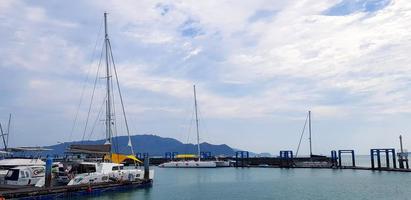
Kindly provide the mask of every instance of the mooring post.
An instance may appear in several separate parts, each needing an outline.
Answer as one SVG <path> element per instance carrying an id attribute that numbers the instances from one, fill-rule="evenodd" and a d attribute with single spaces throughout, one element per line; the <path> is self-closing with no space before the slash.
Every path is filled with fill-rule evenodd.
<path id="1" fill-rule="evenodd" d="M 371 168 L 374 169 L 375 168 L 374 159 L 374 150 L 372 149 L 370 150 L 371 162 Z"/>
<path id="2" fill-rule="evenodd" d="M 144 158 L 144 178 L 145 180 L 149 180 L 150 175 L 148 174 L 150 173 L 149 170 L 149 158 L 148 156 Z"/>
<path id="3" fill-rule="evenodd" d="M 380 151 L 379 149 L 375 150 L 377 151 L 377 167 L 380 169 L 381 168 L 381 164 Z"/>
<path id="4" fill-rule="evenodd" d="M 356 167 L 355 158 L 355 152 L 356 151 L 352 150 L 352 163 L 353 167 Z"/>
<path id="5" fill-rule="evenodd" d="M 241 167 L 244 167 L 245 163 L 244 165 L 245 162 L 244 160 L 245 154 L 244 156 L 244 151 L 242 151 L 241 154 Z"/>
<path id="6" fill-rule="evenodd" d="M 339 163 L 338 164 L 337 152 L 334 150 L 332 150 L 331 153 L 331 158 L 333 166 L 334 167 L 338 167 Z"/>
<path id="7" fill-rule="evenodd" d="M 392 149 L 393 161 L 393 167 L 394 169 L 397 168 L 396 163 L 396 156 L 395 149 Z"/>
<path id="8" fill-rule="evenodd" d="M 51 185 L 52 171 L 52 167 L 53 159 L 50 157 L 48 157 L 46 161 L 46 163 L 45 184 L 46 187 L 50 187 Z"/>
<path id="9" fill-rule="evenodd" d="M 247 168 L 250 162 L 249 161 L 249 153 L 250 152 L 246 151 L 246 155 L 247 161 L 246 159 Z"/>
<path id="10" fill-rule="evenodd" d="M 340 150 L 338 152 L 338 160 L 339 158 L 338 163 L 339 167 L 342 168 L 342 163 L 341 154 L 342 154 Z"/>
<path id="11" fill-rule="evenodd" d="M 390 164 L 389 155 L 390 151 L 388 150 L 385 151 L 386 157 L 386 167 L 389 168 L 390 168 Z"/>
<path id="12" fill-rule="evenodd" d="M 237 150 L 235 158 L 236 163 L 235 161 L 235 167 L 238 167 L 239 165 L 239 160 L 238 156 L 239 152 Z"/>

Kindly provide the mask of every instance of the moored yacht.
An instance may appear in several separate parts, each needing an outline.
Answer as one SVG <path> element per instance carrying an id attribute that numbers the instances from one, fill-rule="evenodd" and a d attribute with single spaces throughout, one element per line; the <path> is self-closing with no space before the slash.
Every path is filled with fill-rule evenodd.
<path id="1" fill-rule="evenodd" d="M 129 130 L 124 106 L 118 79 L 116 65 L 115 65 L 107 30 L 107 13 L 104 13 L 104 28 L 105 32 L 104 43 L 105 51 L 104 49 L 106 69 L 104 76 L 106 88 L 105 89 L 106 94 L 104 98 L 106 115 L 105 116 L 105 129 L 106 141 L 104 145 L 84 145 L 82 144 L 70 146 L 70 151 L 73 152 L 98 155 L 104 157 L 102 159 L 91 162 L 80 162 L 67 168 L 60 178 L 59 181 L 68 181 L 68 185 L 73 185 L 97 183 L 124 181 L 132 181 L 141 180 L 152 181 L 154 174 L 154 170 L 148 170 L 148 162 L 146 163 L 144 170 L 137 167 L 138 162 L 141 162 L 135 156 Z M 114 109 L 115 106 L 114 101 L 114 89 L 113 85 L 117 85 L 117 89 L 126 130 L 128 137 L 128 145 L 131 151 L 131 155 L 125 155 L 112 151 L 119 147 L 113 145 L 113 134 L 117 134 L 117 130 Z M 125 166 L 122 164 L 127 158 L 134 162 L 134 166 Z M 97 76 L 99 75 L 97 69 Z"/>
<path id="2" fill-rule="evenodd" d="M 206 161 L 196 160 L 198 161 L 193 160 L 189 160 L 187 161 L 173 161 L 164 163 L 159 165 L 159 167 L 170 168 L 214 168 L 217 166 L 215 161 Z"/>
<path id="3" fill-rule="evenodd" d="M 184 161 L 186 160 L 180 161 L 172 161 L 164 163 L 159 165 L 159 167 L 170 168 L 215 168 L 217 165 L 215 161 L 202 161 L 201 158 L 201 150 L 200 146 L 199 137 L 200 133 L 199 132 L 199 125 L 197 104 L 196 89 L 194 84 L 193 88 L 194 92 L 194 100 L 196 123 L 197 143 L 197 152 L 198 160 L 192 160 Z"/>
<path id="4" fill-rule="evenodd" d="M 42 166 L 20 166 L 9 169 L 4 179 L 5 179 L 5 184 L 7 185 L 28 186 L 34 186 L 41 187 L 44 185 L 45 181 L 45 167 L 44 165 Z"/>
<path id="5" fill-rule="evenodd" d="M 127 167 L 122 164 L 112 163 L 102 163 L 88 162 L 84 162 L 79 164 L 79 169 L 83 171 L 78 171 L 79 173 L 72 179 L 70 181 L 67 185 L 77 185 L 82 184 L 97 183 L 121 181 L 135 181 L 140 180 L 144 178 L 144 170 L 131 167 Z M 153 179 L 154 175 L 154 170 L 150 170 L 149 175 L 149 179 Z"/>

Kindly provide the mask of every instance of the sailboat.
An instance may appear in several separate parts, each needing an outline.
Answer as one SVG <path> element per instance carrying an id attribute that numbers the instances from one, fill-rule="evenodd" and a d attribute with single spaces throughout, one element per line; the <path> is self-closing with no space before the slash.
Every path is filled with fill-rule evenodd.
<path id="1" fill-rule="evenodd" d="M 216 166 L 216 162 L 214 161 L 202 161 L 201 158 L 201 151 L 199 138 L 200 136 L 199 128 L 198 111 L 197 103 L 196 88 L 194 84 L 193 88 L 194 94 L 195 118 L 196 123 L 197 143 L 197 154 L 198 158 L 197 160 L 179 161 L 172 161 L 164 163 L 159 165 L 159 167 L 170 168 L 215 168 Z"/>
<path id="2" fill-rule="evenodd" d="M 72 145 L 68 151 L 74 152 L 99 155 L 105 155 L 102 161 L 81 162 L 74 166 L 69 170 L 73 172 L 74 177 L 69 181 L 68 185 L 73 185 L 119 181 L 128 180 L 126 181 L 148 180 L 146 179 L 152 180 L 154 176 L 154 170 L 149 170 L 148 178 L 144 171 L 136 166 L 125 166 L 121 163 L 126 159 L 130 159 L 135 161 L 139 161 L 135 157 L 128 126 L 126 115 L 119 84 L 117 74 L 107 30 L 107 13 L 104 13 L 104 24 L 105 36 L 104 40 L 106 72 L 105 77 L 106 86 L 105 109 L 106 113 L 105 118 L 105 122 L 106 140 L 105 144 L 99 145 Z M 121 106 L 129 141 L 128 142 L 128 146 L 130 147 L 132 154 L 127 156 L 114 153 L 111 147 L 113 144 L 113 128 L 115 131 L 115 121 L 113 118 L 114 114 L 113 109 L 114 109 L 112 88 L 113 86 L 112 79 L 112 75 L 114 75 L 117 84 Z M 114 74 L 111 73 L 113 69 Z"/>
<path id="3" fill-rule="evenodd" d="M 309 157 L 312 158 L 321 157 L 325 157 L 325 156 L 313 154 L 312 145 L 312 112 L 310 111 L 308 111 L 307 117 L 305 123 L 304 122 L 304 127 L 301 134 L 299 142 L 296 153 L 295 157 L 296 156 L 298 156 L 299 151 L 301 143 L 304 133 L 306 129 L 307 122 L 308 120 L 308 130 L 309 150 Z"/>
<path id="4" fill-rule="evenodd" d="M 302 131 L 297 149 L 295 156 L 296 157 L 298 156 L 300 145 L 306 128 L 307 122 L 308 120 L 308 129 L 309 151 L 309 157 L 308 161 L 295 162 L 295 166 L 300 167 L 330 167 L 330 163 L 326 162 L 323 158 L 326 158 L 326 156 L 313 154 L 312 141 L 312 136 L 311 111 L 308 111 L 308 114 L 306 120 L 304 124 L 304 127 Z"/>

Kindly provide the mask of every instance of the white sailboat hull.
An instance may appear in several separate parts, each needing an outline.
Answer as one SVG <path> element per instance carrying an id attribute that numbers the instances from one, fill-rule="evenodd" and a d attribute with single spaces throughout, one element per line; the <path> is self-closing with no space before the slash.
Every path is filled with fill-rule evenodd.
<path id="1" fill-rule="evenodd" d="M 168 168 L 216 168 L 216 163 L 213 161 L 173 161 L 165 163 L 159 165 L 159 167 Z"/>

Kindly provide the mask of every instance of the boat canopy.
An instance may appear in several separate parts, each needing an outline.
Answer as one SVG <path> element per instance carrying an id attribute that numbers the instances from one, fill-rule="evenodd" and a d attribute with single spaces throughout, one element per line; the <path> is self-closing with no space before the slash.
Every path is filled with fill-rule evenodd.
<path id="1" fill-rule="evenodd" d="M 86 145 L 74 144 L 69 146 L 68 152 L 73 153 L 82 153 L 99 154 L 109 154 L 111 150 L 111 146 L 110 144 L 98 145 Z"/>
<path id="2" fill-rule="evenodd" d="M 8 151 L 14 152 L 18 152 L 33 151 L 51 151 L 52 149 L 45 148 L 41 147 L 11 147 L 13 148 L 8 148 Z"/>
<path id="3" fill-rule="evenodd" d="M 143 163 L 142 161 L 137 158 L 133 155 L 128 155 L 112 153 L 111 155 L 111 159 L 108 155 L 105 156 L 105 160 L 109 160 L 114 163 L 118 163 L 118 164 L 123 162 L 128 159 L 130 159 L 137 162 L 142 163 Z"/>
<path id="4" fill-rule="evenodd" d="M 184 159 L 191 158 L 197 158 L 197 155 L 191 154 L 178 154 L 180 155 L 176 155 L 176 158 Z"/>

